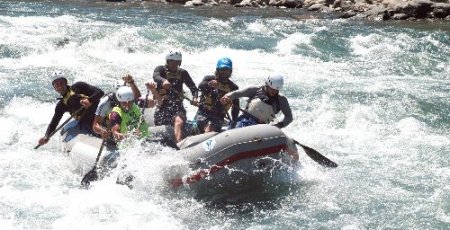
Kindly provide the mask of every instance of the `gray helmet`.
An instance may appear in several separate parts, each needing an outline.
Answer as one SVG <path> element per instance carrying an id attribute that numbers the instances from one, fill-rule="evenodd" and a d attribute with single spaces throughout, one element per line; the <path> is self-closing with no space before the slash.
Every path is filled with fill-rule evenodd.
<path id="1" fill-rule="evenodd" d="M 127 86 L 122 86 L 117 90 L 117 94 L 116 95 L 119 102 L 125 102 L 134 101 L 134 95 L 132 90 L 131 87 Z"/>
<path id="2" fill-rule="evenodd" d="M 274 73 L 267 77 L 267 78 L 265 81 L 266 86 L 267 86 L 273 89 L 277 90 L 281 90 L 284 84 L 284 77 L 282 74 L 278 73 Z"/>
<path id="3" fill-rule="evenodd" d="M 170 51 L 166 56 L 166 61 L 169 60 L 182 61 L 182 55 L 180 51 Z"/>
<path id="4" fill-rule="evenodd" d="M 51 81 L 52 79 L 52 85 L 53 85 L 55 81 L 61 79 L 65 80 L 66 84 L 67 83 L 67 79 L 64 74 L 60 71 L 57 71 L 53 72 L 50 76 Z"/>

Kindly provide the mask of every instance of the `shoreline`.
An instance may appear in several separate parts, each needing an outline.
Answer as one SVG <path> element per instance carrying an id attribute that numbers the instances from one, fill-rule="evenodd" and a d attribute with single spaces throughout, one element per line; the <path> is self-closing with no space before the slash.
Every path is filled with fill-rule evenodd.
<path id="1" fill-rule="evenodd" d="M 177 4 L 192 7 L 228 5 L 229 6 L 243 8 L 265 8 L 269 7 L 291 9 L 302 9 L 313 14 L 317 13 L 325 15 L 329 14 L 334 16 L 331 18 L 344 18 L 378 20 L 418 20 L 427 19 L 450 20 L 450 0 L 142 0 L 147 2 Z M 126 0 L 104 0 L 108 2 L 123 2 Z"/>

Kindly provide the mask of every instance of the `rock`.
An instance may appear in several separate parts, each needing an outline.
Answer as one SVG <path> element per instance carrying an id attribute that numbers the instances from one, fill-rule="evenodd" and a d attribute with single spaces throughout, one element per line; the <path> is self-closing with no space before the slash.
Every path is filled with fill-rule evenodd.
<path id="1" fill-rule="evenodd" d="M 432 12 L 434 16 L 434 17 L 439 18 L 445 18 L 449 16 L 450 14 L 450 4 L 440 3 L 435 3 L 432 7 Z"/>
<path id="2" fill-rule="evenodd" d="M 308 8 L 309 11 L 317 11 L 321 10 L 324 6 L 323 4 L 317 3 L 315 4 L 314 4 L 309 7 Z"/>
<path id="3" fill-rule="evenodd" d="M 339 17 L 341 18 L 345 18 L 343 19 L 354 17 L 356 14 L 357 13 L 351 10 L 350 11 L 346 11 Z"/>
<path id="4" fill-rule="evenodd" d="M 450 11 L 450 0 L 151 0 L 154 1 L 163 1 L 186 4 L 188 6 L 194 6 L 228 4 L 238 7 L 261 7 L 272 6 L 282 8 L 303 8 L 310 11 L 329 12 L 329 11 L 342 12 L 340 18 L 348 18 L 353 17 L 374 19 L 377 20 L 386 20 L 393 19 L 397 20 L 430 18 L 449 19 Z"/>
<path id="5" fill-rule="evenodd" d="M 185 6 L 201 6 L 206 4 L 201 0 L 191 0 L 193 1 L 189 1 L 185 3 Z"/>
<path id="6" fill-rule="evenodd" d="M 406 14 L 404 13 L 395 13 L 391 18 L 391 19 L 398 20 L 404 20 L 406 19 L 410 17 Z"/>

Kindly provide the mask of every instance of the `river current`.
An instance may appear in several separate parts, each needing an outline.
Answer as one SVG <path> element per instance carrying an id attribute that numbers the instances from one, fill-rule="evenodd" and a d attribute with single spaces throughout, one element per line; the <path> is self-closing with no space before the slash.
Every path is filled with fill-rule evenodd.
<path id="1" fill-rule="evenodd" d="M 334 19 L 328 15 L 313 17 L 306 12 L 286 9 L 246 9 L 226 7 L 202 7 L 198 8 L 140 2 L 114 3 L 87 1 L 0 1 L 0 226 L 4 229 L 449 229 L 450 222 L 450 22 L 441 21 L 401 22 L 383 22 Z M 65 72 L 71 82 L 85 81 L 110 91 L 114 82 L 127 72 L 133 75 L 143 93 L 145 81 L 150 80 L 155 67 L 164 63 L 165 54 L 174 48 L 183 52 L 182 67 L 188 70 L 197 85 L 205 75 L 214 73 L 216 61 L 222 57 L 231 57 L 234 66 L 232 79 L 241 87 L 260 85 L 271 72 L 281 72 L 287 76 L 282 93 L 288 97 L 295 119 L 283 132 L 340 164 L 338 168 L 326 169 L 314 162 L 300 149 L 300 161 L 303 167 L 298 171 L 299 181 L 270 199 L 237 202 L 231 198 L 214 202 L 197 198 L 187 190 L 174 191 L 166 185 L 163 175 L 172 165 L 182 160 L 176 153 L 156 145 L 149 155 L 137 147 L 132 151 L 140 159 L 135 161 L 140 179 L 134 189 L 116 185 L 114 176 L 95 182 L 89 190 L 80 188 L 81 175 L 74 171 L 67 156 L 63 156 L 57 134 L 46 145 L 34 151 L 37 141 L 44 133 L 53 113 L 57 96 L 50 83 L 49 74 L 57 69 Z M 186 103 L 189 118 L 193 116 L 197 109 Z"/>

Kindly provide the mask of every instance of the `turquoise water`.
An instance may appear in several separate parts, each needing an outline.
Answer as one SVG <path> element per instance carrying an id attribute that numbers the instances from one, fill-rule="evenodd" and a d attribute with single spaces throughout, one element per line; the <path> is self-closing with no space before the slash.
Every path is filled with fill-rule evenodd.
<path id="1" fill-rule="evenodd" d="M 175 5 L 161 5 L 139 2 L 118 4 L 86 1 L 1 1 L 0 6 L 0 151 L 0 221 L 3 229 L 286 229 L 447 229 L 450 225 L 450 134 L 450 22 L 377 22 L 346 20 L 332 20 L 333 16 L 321 16 L 317 19 L 297 20 L 307 12 L 281 9 L 191 8 Z M 233 79 L 242 87 L 261 84 L 263 78 L 273 71 L 287 74 L 286 85 L 282 92 L 289 97 L 295 120 L 284 131 L 298 141 L 315 149 L 339 164 L 338 169 L 323 169 L 300 151 L 302 168 L 298 173 L 302 179 L 269 200 L 236 203 L 231 199 L 216 203 L 197 199 L 187 190 L 173 191 L 166 186 L 164 175 L 172 165 L 182 163 L 177 153 L 155 147 L 149 155 L 137 147 L 129 153 L 131 162 L 135 154 L 136 174 L 140 180 L 133 190 L 117 185 L 113 176 L 97 182 L 88 191 L 78 188 L 81 176 L 74 171 L 67 156 L 60 154 L 60 145 L 56 136 L 46 145 L 37 150 L 32 150 L 52 117 L 56 95 L 49 82 L 48 74 L 55 70 L 65 71 L 71 81 L 84 80 L 109 91 L 113 82 L 123 74 L 131 73 L 144 91 L 144 82 L 150 79 L 154 68 L 164 62 L 165 53 L 175 48 L 183 52 L 183 66 L 198 84 L 204 75 L 213 73 L 217 58 L 228 56 L 234 61 Z M 186 103 L 189 117 L 197 110 Z"/>

